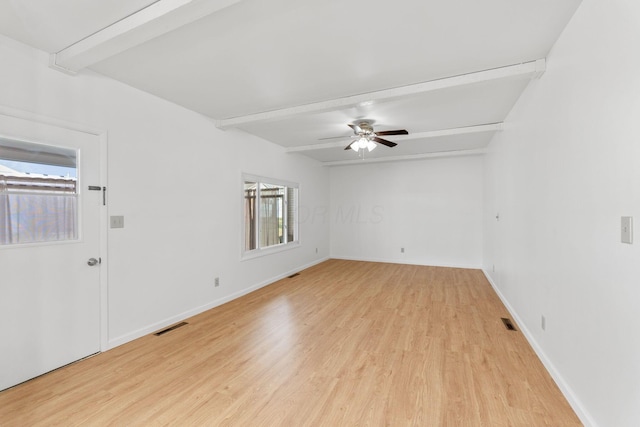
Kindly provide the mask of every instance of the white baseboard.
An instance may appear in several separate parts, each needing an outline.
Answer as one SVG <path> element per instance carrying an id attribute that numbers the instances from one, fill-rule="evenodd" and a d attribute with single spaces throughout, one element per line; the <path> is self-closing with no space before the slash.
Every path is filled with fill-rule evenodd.
<path id="1" fill-rule="evenodd" d="M 106 350 L 111 349 L 164 328 L 211 309 L 248 294 L 289 276 L 295 273 L 323 262 L 330 258 L 325 257 L 296 268 L 239 291 L 178 314 L 134 331 L 109 340 Z"/>
<path id="2" fill-rule="evenodd" d="M 412 265 L 431 266 L 452 268 L 471 269 L 475 269 L 479 270 L 482 268 L 480 265 L 458 264 L 448 264 L 423 262 L 419 262 L 413 259 L 409 260 L 388 259 L 374 258 L 355 257 L 347 256 L 333 255 L 329 258 L 336 259 L 369 262 L 388 263 L 395 264 Z"/>
<path id="3" fill-rule="evenodd" d="M 520 318 L 509 302 L 496 285 L 488 273 L 483 269 L 484 275 L 516 323 L 535 352 L 563 394 L 578 417 L 585 427 L 597 427 L 596 423 L 578 398 L 540 346 L 524 323 Z"/>

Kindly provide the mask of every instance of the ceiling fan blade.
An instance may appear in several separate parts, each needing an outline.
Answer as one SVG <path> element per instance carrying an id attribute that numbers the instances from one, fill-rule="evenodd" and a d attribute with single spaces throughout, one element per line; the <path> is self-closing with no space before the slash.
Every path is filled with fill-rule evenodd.
<path id="1" fill-rule="evenodd" d="M 392 135 L 408 135 L 408 131 L 407 131 L 403 129 L 401 130 L 395 130 L 385 131 L 375 132 L 375 134 L 379 136 Z"/>
<path id="2" fill-rule="evenodd" d="M 358 134 L 362 132 L 362 129 L 357 125 L 352 124 L 348 124 L 348 125 L 354 132 L 354 133 Z"/>
<path id="3" fill-rule="evenodd" d="M 353 140 L 351 143 L 344 148 L 344 150 L 350 150 L 351 148 L 352 143 L 353 145 Z"/>
<path id="4" fill-rule="evenodd" d="M 391 147 L 393 147 L 397 145 L 397 143 L 392 142 L 378 137 L 374 137 L 373 139 L 374 141 L 386 146 Z"/>

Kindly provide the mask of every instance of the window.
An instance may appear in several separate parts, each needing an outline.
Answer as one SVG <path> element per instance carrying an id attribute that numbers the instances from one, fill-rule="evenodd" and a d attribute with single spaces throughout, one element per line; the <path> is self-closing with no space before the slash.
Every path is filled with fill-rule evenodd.
<path id="1" fill-rule="evenodd" d="M 243 183 L 243 197 L 244 235 L 243 254 L 259 254 L 266 249 L 298 242 L 297 218 L 298 208 L 298 184 L 287 183 L 271 179 L 244 176 Z"/>
<path id="2" fill-rule="evenodd" d="M 72 240 L 78 240 L 78 216 L 76 152 L 72 150 L 4 139 L 0 138 L 0 245 L 4 245 Z"/>

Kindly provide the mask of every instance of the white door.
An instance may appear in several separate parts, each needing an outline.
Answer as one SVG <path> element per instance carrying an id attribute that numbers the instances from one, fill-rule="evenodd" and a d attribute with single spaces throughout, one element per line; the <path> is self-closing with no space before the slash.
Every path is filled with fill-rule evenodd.
<path id="1" fill-rule="evenodd" d="M 15 244 L 0 244 L 0 391 L 7 388 L 100 351 L 100 264 L 88 265 L 89 258 L 100 260 L 100 212 L 103 196 L 101 191 L 88 191 L 89 186 L 100 186 L 100 141 L 98 136 L 63 128 L 0 115 L 0 138 L 20 142 L 26 141 L 30 147 L 42 143 L 45 151 L 66 150 L 77 154 L 77 193 L 76 197 L 77 229 L 75 238 L 54 242 Z"/>

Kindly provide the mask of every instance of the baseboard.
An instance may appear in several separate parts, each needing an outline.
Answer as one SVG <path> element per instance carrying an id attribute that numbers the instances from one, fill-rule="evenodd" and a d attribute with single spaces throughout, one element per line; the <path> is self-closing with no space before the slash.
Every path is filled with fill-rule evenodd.
<path id="1" fill-rule="evenodd" d="M 134 331 L 115 338 L 108 341 L 107 350 L 114 348 L 179 322 L 196 315 L 221 305 L 248 294 L 300 271 L 316 265 L 329 259 L 328 257 L 324 257 L 281 274 L 239 291 L 178 314 Z"/>
<path id="2" fill-rule="evenodd" d="M 376 258 L 354 257 L 348 256 L 332 255 L 331 258 L 334 259 L 348 260 L 353 261 L 374 262 L 395 264 L 412 265 L 430 266 L 452 268 L 471 269 L 475 269 L 479 270 L 482 268 L 480 265 L 458 264 L 447 264 L 437 263 L 419 262 L 415 260 L 408 260 L 388 259 Z"/>
<path id="3" fill-rule="evenodd" d="M 483 269 L 484 275 L 508 311 L 539 358 L 563 394 L 578 417 L 585 427 L 597 427 L 596 423 L 567 383 L 543 350 L 529 330 L 505 297 L 487 272 Z"/>

